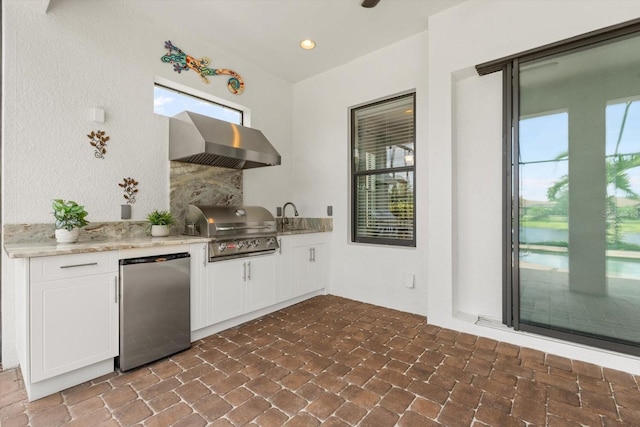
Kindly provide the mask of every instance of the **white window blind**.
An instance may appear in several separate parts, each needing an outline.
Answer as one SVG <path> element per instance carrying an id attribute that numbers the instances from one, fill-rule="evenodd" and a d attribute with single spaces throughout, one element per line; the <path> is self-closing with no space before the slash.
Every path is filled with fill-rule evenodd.
<path id="1" fill-rule="evenodd" d="M 414 187 L 415 163 L 415 134 L 414 93 L 384 101 L 352 109 L 352 200 L 353 242 L 392 244 L 408 246 L 415 246 Z"/>

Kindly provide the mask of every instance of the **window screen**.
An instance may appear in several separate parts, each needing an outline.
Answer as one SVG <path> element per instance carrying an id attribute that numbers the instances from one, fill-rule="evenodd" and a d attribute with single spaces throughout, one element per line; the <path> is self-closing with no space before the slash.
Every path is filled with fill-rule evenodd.
<path id="1" fill-rule="evenodd" d="M 352 241 L 357 242 L 409 246 L 415 246 L 415 93 L 397 97 L 351 109 L 352 175 Z"/>

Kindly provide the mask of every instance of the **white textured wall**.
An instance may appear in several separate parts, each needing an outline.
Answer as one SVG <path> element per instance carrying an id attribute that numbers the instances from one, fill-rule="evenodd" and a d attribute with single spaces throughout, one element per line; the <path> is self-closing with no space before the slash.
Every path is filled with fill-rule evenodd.
<path id="1" fill-rule="evenodd" d="M 502 76 L 500 72 L 482 78 L 475 73 L 457 73 L 454 77 L 453 112 L 454 116 L 453 153 L 453 219 L 454 223 L 453 250 L 455 254 L 453 269 L 454 273 L 453 281 L 461 286 L 454 286 L 452 296 L 453 312 L 480 314 L 500 319 L 502 315 L 501 261 L 502 223 L 502 119 L 500 115 L 502 110 Z"/>
<path id="2" fill-rule="evenodd" d="M 150 210 L 168 207 L 167 118 L 153 114 L 153 77 L 159 76 L 251 108 L 252 127 L 260 127 L 278 149 L 286 153 L 290 144 L 291 86 L 232 54 L 227 48 L 203 43 L 189 37 L 188 26 L 181 26 L 177 29 L 164 28 L 135 13 L 123 1 L 85 2 L 77 1 L 53 2 L 47 15 L 28 1 L 10 1 L 6 3 L 4 80 L 5 90 L 4 154 L 5 158 L 4 223 L 51 222 L 50 200 L 54 198 L 73 199 L 85 205 L 91 221 L 118 221 L 123 191 L 117 184 L 130 175 L 140 182 L 138 199 L 133 208 L 133 219 L 142 219 Z M 229 67 L 239 72 L 245 80 L 246 92 L 238 97 L 227 91 L 225 76 L 210 77 L 207 86 L 194 71 L 174 72 L 171 64 L 162 63 L 159 58 L 166 52 L 163 46 L 167 38 L 193 56 L 210 56 L 213 67 Z M 95 159 L 86 134 L 95 129 L 105 130 L 110 137 L 105 160 Z M 94 107 L 105 108 L 107 122 L 99 124 L 88 121 L 88 110 Z M 262 177 L 269 180 L 283 169 L 277 167 L 266 170 Z M 283 190 L 276 184 L 273 192 Z"/>
<path id="3" fill-rule="evenodd" d="M 481 77 L 473 74 L 475 65 L 621 22 L 640 17 L 640 1 L 525 1 L 470 1 L 432 17 L 429 22 L 429 69 L 428 194 L 428 263 L 427 268 L 429 321 L 436 324 L 519 344 L 640 374 L 640 358 L 620 355 L 521 333 L 480 327 L 472 324 L 478 314 L 501 318 L 501 256 L 500 237 L 502 233 L 500 218 L 501 166 L 501 75 Z"/>
<path id="4" fill-rule="evenodd" d="M 426 211 L 427 141 L 426 79 L 427 65 L 427 34 L 423 33 L 294 85 L 293 156 L 293 200 L 303 216 L 326 216 L 326 205 L 333 205 L 333 229 L 331 245 L 332 263 L 330 293 L 358 300 L 415 313 L 426 314 L 426 280 L 424 267 L 427 259 Z M 402 248 L 387 246 L 351 244 L 349 234 L 349 190 L 350 186 L 349 165 L 349 136 L 348 113 L 349 107 L 412 89 L 416 89 L 416 129 L 417 133 L 416 154 L 417 221 L 418 225 L 417 248 Z M 416 274 L 416 285 L 414 289 L 404 287 L 405 273 Z"/>
<path id="5" fill-rule="evenodd" d="M 46 15 L 41 1 L 4 0 L 2 4 L 4 21 L 3 48 L 3 223 L 52 223 L 51 200 L 55 198 L 73 199 L 86 206 L 89 221 L 119 221 L 120 205 L 124 202 L 122 189 L 117 185 L 126 176 L 139 180 L 139 194 L 133 210 L 133 220 L 142 220 L 151 209 L 169 209 L 168 119 L 153 113 L 153 79 L 159 77 L 206 92 L 250 109 L 251 125 L 261 129 L 289 164 L 291 140 L 292 85 L 260 69 L 250 62 L 233 54 L 232 48 L 205 43 L 190 36 L 188 24 L 176 23 L 176 28 L 167 28 L 132 10 L 124 1 L 53 1 Z M 246 88 L 241 96 L 232 95 L 226 88 L 227 79 L 223 76 L 210 77 L 210 84 L 204 84 L 194 71 L 175 73 L 171 64 L 162 63 L 160 57 L 165 53 L 164 42 L 167 38 L 187 53 L 197 57 L 209 56 L 213 67 L 234 69 L 244 77 Z M 283 165 L 245 173 L 245 203 L 270 205 L 273 199 L 283 200 L 289 197 L 290 166 Z M 3 264 L 2 296 L 3 360 L 5 366 L 11 366 L 13 336 L 13 281 L 6 255 Z M 101 128 L 110 136 L 105 159 L 95 159 L 86 133 Z M 105 108 L 106 122 L 99 125 L 88 120 L 88 111 L 94 107 Z"/>

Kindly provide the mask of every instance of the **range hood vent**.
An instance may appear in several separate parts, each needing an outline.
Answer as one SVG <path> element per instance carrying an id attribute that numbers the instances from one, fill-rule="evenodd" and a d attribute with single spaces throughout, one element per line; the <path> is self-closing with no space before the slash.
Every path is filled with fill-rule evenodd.
<path id="1" fill-rule="evenodd" d="M 244 169 L 267 166 L 281 165 L 281 157 L 261 131 L 187 111 L 185 111 L 169 119 L 169 160 L 236 169 Z"/>

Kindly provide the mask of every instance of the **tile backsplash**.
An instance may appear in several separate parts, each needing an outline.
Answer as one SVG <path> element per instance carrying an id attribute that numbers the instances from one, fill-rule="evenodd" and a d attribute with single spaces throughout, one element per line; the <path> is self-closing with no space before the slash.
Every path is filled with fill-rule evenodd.
<path id="1" fill-rule="evenodd" d="M 243 179 L 242 170 L 215 167 L 172 161 L 170 165 L 170 210 L 176 219 L 176 224 L 171 231 L 179 234 L 183 233 L 189 204 L 233 206 L 243 205 Z"/>

